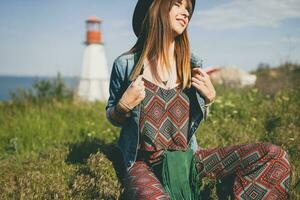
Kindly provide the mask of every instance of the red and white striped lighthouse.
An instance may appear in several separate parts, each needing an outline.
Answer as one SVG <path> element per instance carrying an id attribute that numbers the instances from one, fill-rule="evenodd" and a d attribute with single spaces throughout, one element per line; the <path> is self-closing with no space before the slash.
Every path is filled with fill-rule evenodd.
<path id="1" fill-rule="evenodd" d="M 106 56 L 104 46 L 102 40 L 102 34 L 100 30 L 100 26 L 102 22 L 101 20 L 94 16 L 86 20 L 86 42 L 85 40 L 86 47 L 84 51 L 82 70 L 80 79 L 79 84 L 77 90 L 77 95 L 84 100 L 91 101 L 97 101 L 95 100 L 103 101 L 107 100 L 109 92 L 108 93 L 109 85 L 109 77 Z"/>

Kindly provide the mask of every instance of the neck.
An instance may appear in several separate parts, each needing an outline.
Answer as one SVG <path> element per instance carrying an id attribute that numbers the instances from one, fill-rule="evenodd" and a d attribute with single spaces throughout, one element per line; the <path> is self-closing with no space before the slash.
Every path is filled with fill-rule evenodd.
<path id="1" fill-rule="evenodd" d="M 173 41 L 170 42 L 169 48 L 168 53 L 169 51 L 169 57 L 170 59 L 174 57 L 175 43 L 174 39 Z"/>
<path id="2" fill-rule="evenodd" d="M 174 54 L 175 46 L 175 41 L 173 40 L 169 43 L 168 48 L 168 57 L 171 67 L 174 67 L 175 61 L 175 52 Z M 158 59 L 158 63 L 160 63 L 160 61 L 162 60 Z"/>
<path id="3" fill-rule="evenodd" d="M 175 40 L 172 40 L 170 43 L 168 51 L 168 53 L 170 64 L 174 63 L 175 61 L 175 57 L 174 53 L 175 49 Z"/>

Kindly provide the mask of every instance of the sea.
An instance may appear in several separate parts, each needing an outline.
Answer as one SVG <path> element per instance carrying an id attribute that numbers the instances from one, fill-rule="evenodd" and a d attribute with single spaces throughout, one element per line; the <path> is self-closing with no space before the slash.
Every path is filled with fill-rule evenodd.
<path id="1" fill-rule="evenodd" d="M 57 78 L 55 77 L 48 77 L 28 76 L 8 76 L 0 75 L 0 101 L 9 101 L 11 98 L 11 93 L 17 92 L 18 88 L 27 90 L 32 89 L 33 84 L 38 81 L 43 80 L 49 80 Z M 79 79 L 78 77 L 62 77 L 63 80 L 66 86 L 71 89 L 76 89 Z"/>

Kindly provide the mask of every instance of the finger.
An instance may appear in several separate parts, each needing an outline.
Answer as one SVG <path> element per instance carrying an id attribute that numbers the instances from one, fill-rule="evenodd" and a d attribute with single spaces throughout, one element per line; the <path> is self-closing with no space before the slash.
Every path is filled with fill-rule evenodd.
<path id="1" fill-rule="evenodd" d="M 135 83 L 136 81 L 139 85 L 142 80 L 143 75 L 139 75 L 135 81 Z"/>
<path id="2" fill-rule="evenodd" d="M 140 86 L 144 86 L 144 81 L 142 79 L 139 84 Z"/>
<path id="3" fill-rule="evenodd" d="M 193 68 L 193 72 L 194 72 L 201 75 L 205 77 L 209 77 L 209 76 L 203 69 L 199 68 Z"/>
<path id="4" fill-rule="evenodd" d="M 205 90 L 204 86 L 201 84 L 195 83 L 197 82 L 192 82 L 192 86 L 194 86 L 197 90 L 201 91 L 199 90 Z"/>
<path id="5" fill-rule="evenodd" d="M 145 91 L 145 87 L 143 86 L 139 86 L 139 91 L 141 92 Z"/>
<path id="6" fill-rule="evenodd" d="M 205 82 L 205 77 L 204 77 L 201 75 L 197 74 L 192 77 L 193 79 L 193 77 L 201 81 Z"/>
<path id="7" fill-rule="evenodd" d="M 132 87 L 134 85 L 134 81 L 131 81 L 131 82 L 128 87 Z"/>
<path id="8" fill-rule="evenodd" d="M 143 97 L 144 96 L 145 96 L 146 93 L 144 89 L 141 93 Z"/>
<path id="9" fill-rule="evenodd" d="M 195 82 L 192 82 L 192 86 L 194 86 L 199 92 L 204 93 L 202 92 L 206 90 L 205 86 L 202 85 L 204 84 L 199 84 Z"/>
<path id="10" fill-rule="evenodd" d="M 196 67 L 198 68 L 193 68 L 192 71 L 193 74 L 201 74 L 200 70 L 199 69 L 201 68 Z"/>
<path id="11" fill-rule="evenodd" d="M 146 95 L 146 93 L 147 92 L 144 91 L 140 92 L 139 98 L 142 99 L 144 99 Z"/>
<path id="12" fill-rule="evenodd" d="M 200 68 L 198 68 L 201 74 L 205 77 L 209 77 L 209 75 L 205 72 L 206 71 Z"/>
<path id="13" fill-rule="evenodd" d="M 142 78 L 142 75 L 140 75 L 133 81 L 132 86 L 136 86 L 139 85 L 140 82 Z"/>
<path id="14" fill-rule="evenodd" d="M 197 78 L 192 77 L 192 82 L 194 82 L 200 85 L 206 85 L 205 82 L 205 81 L 197 79 Z"/>
<path id="15" fill-rule="evenodd" d="M 135 79 L 133 82 L 132 80 L 132 83 L 130 85 L 131 87 L 135 87 L 136 85 Z"/>
<path id="16" fill-rule="evenodd" d="M 143 82 L 139 83 L 134 83 L 136 84 L 135 87 L 139 90 L 141 90 L 145 87 Z"/>

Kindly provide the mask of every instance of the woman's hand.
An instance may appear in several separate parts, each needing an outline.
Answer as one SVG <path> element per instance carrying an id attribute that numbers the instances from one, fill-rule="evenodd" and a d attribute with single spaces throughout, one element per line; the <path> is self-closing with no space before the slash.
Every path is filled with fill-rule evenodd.
<path id="1" fill-rule="evenodd" d="M 216 92 L 208 74 L 202 69 L 200 68 L 193 68 L 192 73 L 192 85 L 203 95 L 205 99 L 205 103 L 207 104 L 211 103 L 214 99 L 216 95 Z"/>
<path id="2" fill-rule="evenodd" d="M 123 94 L 119 102 L 129 109 L 131 110 L 142 101 L 145 97 L 145 89 L 144 82 L 142 79 L 142 75 L 140 75 L 131 83 Z"/>

